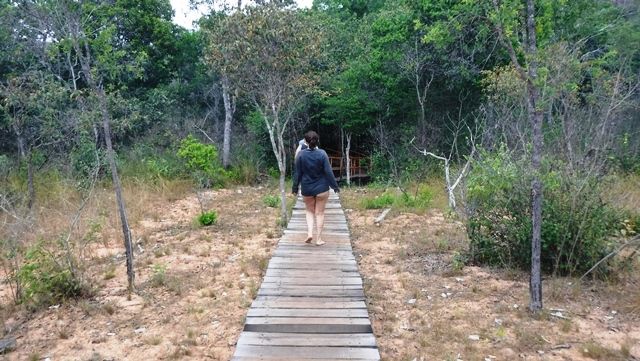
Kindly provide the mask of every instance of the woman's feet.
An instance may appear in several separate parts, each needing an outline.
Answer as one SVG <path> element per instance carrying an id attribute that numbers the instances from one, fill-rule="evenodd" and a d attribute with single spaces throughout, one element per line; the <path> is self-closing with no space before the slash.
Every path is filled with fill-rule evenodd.
<path id="1" fill-rule="evenodd" d="M 325 242 L 321 240 L 317 240 L 315 243 L 316 246 L 321 246 L 325 244 Z"/>
<path id="2" fill-rule="evenodd" d="M 308 236 L 305 242 L 305 243 L 310 244 L 313 238 L 312 236 Z"/>

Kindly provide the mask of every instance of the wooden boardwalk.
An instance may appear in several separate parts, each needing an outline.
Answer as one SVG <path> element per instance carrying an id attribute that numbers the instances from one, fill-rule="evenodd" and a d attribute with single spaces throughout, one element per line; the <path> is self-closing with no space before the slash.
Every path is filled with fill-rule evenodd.
<path id="1" fill-rule="evenodd" d="M 293 211 L 292 218 L 271 259 L 260 289 L 248 312 L 244 329 L 239 338 L 232 361 L 267 360 L 312 360 L 317 361 L 344 360 L 371 361 L 380 359 L 365 303 L 362 282 L 352 250 L 346 220 L 337 195 L 332 193 L 326 210 L 323 237 L 326 244 L 320 247 L 304 243 L 306 236 L 306 224 L 303 202 L 299 199 Z"/>

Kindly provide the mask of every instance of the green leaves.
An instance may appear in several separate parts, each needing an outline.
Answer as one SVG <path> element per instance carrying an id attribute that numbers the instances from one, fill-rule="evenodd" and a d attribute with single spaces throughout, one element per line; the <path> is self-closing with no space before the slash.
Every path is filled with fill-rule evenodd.
<path id="1" fill-rule="evenodd" d="M 271 106 L 276 103 L 285 109 L 290 102 L 296 101 L 302 96 L 315 91 L 318 80 L 314 65 L 321 61 L 324 55 L 321 51 L 323 39 L 323 32 L 312 18 L 299 11 L 289 9 L 272 4 L 261 6 L 249 7 L 243 12 L 238 12 L 214 22 L 209 31 L 210 46 L 207 53 L 208 60 L 216 69 L 230 77 L 234 85 L 259 104 Z"/>
<path id="2" fill-rule="evenodd" d="M 190 134 L 188 137 L 182 140 L 177 153 L 178 156 L 186 161 L 188 169 L 192 172 L 192 176 L 204 187 L 210 187 L 217 183 L 221 183 L 226 173 L 221 167 L 218 160 L 218 153 L 215 146 L 203 144 Z"/>

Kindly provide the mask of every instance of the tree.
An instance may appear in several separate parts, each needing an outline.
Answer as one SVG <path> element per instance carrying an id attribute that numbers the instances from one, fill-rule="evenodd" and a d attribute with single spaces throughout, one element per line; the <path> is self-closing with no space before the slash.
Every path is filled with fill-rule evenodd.
<path id="1" fill-rule="evenodd" d="M 322 63 L 321 43 L 323 32 L 303 12 L 275 3 L 248 7 L 243 12 L 237 12 L 228 17 L 212 36 L 212 48 L 209 54 L 210 60 L 223 74 L 227 74 L 233 82 L 251 102 L 260 115 L 268 132 L 272 148 L 277 161 L 280 174 L 279 184 L 281 195 L 281 218 L 284 223 L 287 218 L 285 181 L 288 143 L 285 142 L 284 136 L 288 126 L 296 120 L 296 114 L 304 104 L 305 97 L 316 89 L 318 80 L 314 70 L 317 65 Z"/>
<path id="2" fill-rule="evenodd" d="M 89 99 L 95 102 L 100 114 L 104 140 L 122 229 L 125 249 L 129 291 L 134 291 L 135 274 L 133 267 L 133 253 L 131 232 L 116 161 L 116 154 L 113 146 L 111 129 L 112 117 L 109 107 L 109 95 L 105 88 L 109 86 L 115 88 L 122 77 L 129 74 L 140 76 L 139 62 L 147 56 L 143 53 L 137 52 L 132 49 L 125 49 L 117 42 L 122 39 L 117 35 L 118 21 L 110 2 L 86 3 L 78 3 L 71 1 L 45 2 L 41 8 L 38 3 L 33 5 L 41 19 L 52 32 L 62 48 L 79 63 L 79 72 L 90 95 Z"/>
<path id="3" fill-rule="evenodd" d="M 64 89 L 49 76 L 40 71 L 34 70 L 27 70 L 22 73 L 11 77 L 4 83 L 0 83 L 0 108 L 8 120 L 7 127 L 14 133 L 20 161 L 25 164 L 27 170 L 28 208 L 31 209 L 35 203 L 36 197 L 34 182 L 34 171 L 33 157 L 34 151 L 58 142 L 63 138 L 63 127 L 56 113 L 56 105 L 61 103 L 65 93 Z"/>

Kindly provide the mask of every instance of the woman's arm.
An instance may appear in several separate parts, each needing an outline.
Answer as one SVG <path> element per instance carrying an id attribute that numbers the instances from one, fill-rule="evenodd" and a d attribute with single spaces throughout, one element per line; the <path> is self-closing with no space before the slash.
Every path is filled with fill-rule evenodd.
<path id="1" fill-rule="evenodd" d="M 324 158 L 324 172 L 326 177 L 329 182 L 330 187 L 337 193 L 340 191 L 336 180 L 333 173 L 329 160 L 328 155 L 323 150 Z"/>
<path id="2" fill-rule="evenodd" d="M 292 180 L 293 185 L 292 188 L 292 193 L 296 194 L 297 196 L 302 174 L 301 174 L 300 170 L 300 161 L 301 155 L 297 155 L 295 159 L 294 166 L 294 174 Z"/>

